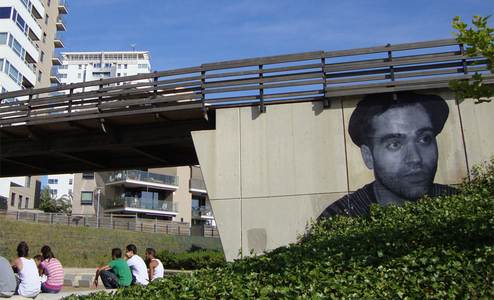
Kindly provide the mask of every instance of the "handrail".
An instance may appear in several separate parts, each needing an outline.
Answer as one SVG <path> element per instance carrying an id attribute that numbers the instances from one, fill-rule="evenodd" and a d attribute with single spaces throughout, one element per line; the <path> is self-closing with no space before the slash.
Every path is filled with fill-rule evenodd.
<path id="1" fill-rule="evenodd" d="M 10 98 L 21 99 L 15 103 L 0 104 L 0 126 L 12 126 L 24 122 L 35 124 L 102 117 L 187 109 L 199 109 L 205 110 L 225 107 L 258 106 L 264 111 L 264 106 L 279 103 L 325 100 L 325 106 L 332 97 L 373 93 L 446 87 L 451 79 L 469 80 L 474 72 L 485 73 L 485 83 L 494 83 L 494 75 L 489 74 L 486 60 L 480 57 L 465 57 L 463 46 L 454 39 L 439 40 L 333 51 L 318 51 L 208 63 L 197 66 L 115 78 L 103 79 L 44 88 L 16 91 L 0 94 L 0 100 Z"/>

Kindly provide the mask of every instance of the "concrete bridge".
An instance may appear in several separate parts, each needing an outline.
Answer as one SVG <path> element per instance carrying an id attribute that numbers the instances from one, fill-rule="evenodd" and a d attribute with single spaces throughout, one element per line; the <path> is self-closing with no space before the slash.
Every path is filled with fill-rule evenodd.
<path id="1" fill-rule="evenodd" d="M 441 95 L 449 106 L 449 115 L 442 133 L 438 135 L 439 159 L 435 182 L 454 185 L 467 177 L 472 164 L 488 159 L 494 152 L 493 117 L 494 107 L 492 103 L 476 104 L 472 101 L 457 101 L 447 85 L 451 79 L 468 80 L 474 72 L 486 73 L 486 83 L 494 83 L 494 76 L 487 71 L 485 59 L 465 57 L 464 46 L 451 39 L 336 51 L 320 51 L 205 64 L 195 67 L 39 89 L 18 91 L 0 94 L 0 100 L 9 99 L 0 105 L 0 176 L 11 176 L 200 164 L 227 258 L 231 259 L 253 250 L 258 253 L 295 241 L 305 230 L 311 219 L 317 217 L 326 206 L 372 180 L 373 174 L 363 164 L 359 148 L 352 144 L 347 132 L 349 118 L 362 97 L 370 94 L 405 91 Z"/>

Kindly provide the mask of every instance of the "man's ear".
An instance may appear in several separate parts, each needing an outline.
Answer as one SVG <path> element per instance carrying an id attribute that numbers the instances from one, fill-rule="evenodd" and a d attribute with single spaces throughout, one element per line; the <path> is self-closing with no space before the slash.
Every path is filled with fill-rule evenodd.
<path id="1" fill-rule="evenodd" d="M 372 170 L 374 167 L 373 157 L 371 149 L 366 145 L 362 144 L 360 148 L 362 157 L 367 168 Z"/>

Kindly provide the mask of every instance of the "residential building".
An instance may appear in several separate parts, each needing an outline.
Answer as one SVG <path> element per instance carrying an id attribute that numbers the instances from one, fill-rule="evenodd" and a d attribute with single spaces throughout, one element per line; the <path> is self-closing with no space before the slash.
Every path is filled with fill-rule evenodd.
<path id="1" fill-rule="evenodd" d="M 47 175 L 47 185 L 49 186 L 49 190 L 52 197 L 57 199 L 62 198 L 71 199 L 73 194 L 74 178 L 74 174 L 59 174 L 55 175 Z"/>
<path id="2" fill-rule="evenodd" d="M 52 67 L 61 63 L 55 52 L 56 48 L 64 47 L 59 33 L 66 30 L 63 16 L 68 13 L 67 1 L 61 0 L 2 0 L 0 4 L 0 92 L 13 91 L 28 88 L 42 88 L 58 82 L 52 78 Z M 7 209 L 32 209 L 39 205 L 40 185 L 40 176 L 27 177 L 0 178 L 0 202 L 7 200 Z M 21 99 L 9 99 L 4 101 L 16 101 Z"/>
<path id="3" fill-rule="evenodd" d="M 194 225 L 201 225 L 205 224 L 212 225 L 211 221 L 213 217 L 211 213 L 207 214 L 205 210 L 209 207 L 209 202 L 200 171 L 198 166 L 186 167 L 160 168 L 155 168 L 144 170 L 122 170 L 110 172 L 103 172 L 75 174 L 74 183 L 74 194 L 72 208 L 72 214 L 97 214 L 99 206 L 100 214 L 129 215 L 152 219 L 184 222 Z M 193 213 L 194 209 L 202 210 L 202 214 Z M 201 186 L 200 190 L 193 186 Z"/>
<path id="4" fill-rule="evenodd" d="M 58 73 L 62 83 L 72 83 L 83 82 L 107 78 L 121 77 L 134 75 L 151 72 L 150 59 L 149 51 L 106 51 L 101 52 L 62 52 L 62 65 L 59 66 Z"/>

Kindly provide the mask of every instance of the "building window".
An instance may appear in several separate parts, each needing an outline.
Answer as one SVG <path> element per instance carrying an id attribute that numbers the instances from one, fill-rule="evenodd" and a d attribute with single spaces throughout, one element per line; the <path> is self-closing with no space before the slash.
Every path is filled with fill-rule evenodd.
<path id="1" fill-rule="evenodd" d="M 29 197 L 26 197 L 25 202 L 25 209 L 28 209 L 29 203 Z"/>
<path id="2" fill-rule="evenodd" d="M 57 189 L 49 189 L 49 193 L 50 193 L 52 197 L 56 198 L 58 191 Z"/>
<path id="3" fill-rule="evenodd" d="M 47 34 L 45 33 L 43 33 L 43 38 L 42 39 L 43 43 L 46 43 Z"/>
<path id="4" fill-rule="evenodd" d="M 94 63 L 93 66 L 93 68 L 101 68 L 101 63 Z"/>
<path id="5" fill-rule="evenodd" d="M 58 179 L 48 179 L 48 184 L 58 184 Z"/>
<path id="6" fill-rule="evenodd" d="M 94 179 L 94 172 L 83 172 L 82 174 L 82 178 L 85 179 Z"/>
<path id="7" fill-rule="evenodd" d="M 51 6 L 51 0 L 48 0 L 47 3 L 48 6 Z"/>
<path id="8" fill-rule="evenodd" d="M 45 23 L 47 26 L 48 22 L 49 17 L 47 13 L 45 16 Z"/>
<path id="9" fill-rule="evenodd" d="M 21 209 L 22 207 L 22 200 L 23 196 L 21 195 L 19 195 L 18 209 Z"/>
<path id="10" fill-rule="evenodd" d="M 71 195 L 72 195 L 73 191 L 72 189 L 68 189 L 68 194 Z"/>
<path id="11" fill-rule="evenodd" d="M 122 67 L 121 63 L 120 65 L 119 63 L 117 67 L 120 69 Z"/>
<path id="12" fill-rule="evenodd" d="M 93 203 L 93 192 L 83 191 L 81 193 L 81 205 L 92 205 Z"/>
<path id="13" fill-rule="evenodd" d="M 82 65 L 80 63 L 78 66 L 79 70 L 83 69 L 82 68 Z"/>
<path id="14" fill-rule="evenodd" d="M 44 60 L 45 53 L 42 51 L 41 50 L 40 57 L 40 61 L 43 62 Z"/>
<path id="15" fill-rule="evenodd" d="M 4 32 L 1 32 L 0 35 L 0 44 L 6 44 L 7 42 L 7 40 L 8 34 Z"/>
<path id="16" fill-rule="evenodd" d="M 11 15 L 11 12 L 12 8 L 10 7 L 0 7 L 0 19 L 9 19 Z"/>
<path id="17" fill-rule="evenodd" d="M 113 65 L 111 63 L 105 63 L 105 68 L 109 68 Z"/>
<path id="18" fill-rule="evenodd" d="M 69 185 L 72 185 L 73 183 L 73 179 L 69 179 Z"/>
<path id="19" fill-rule="evenodd" d="M 82 78 L 82 74 L 80 73 L 77 74 L 78 79 L 81 79 Z"/>
<path id="20" fill-rule="evenodd" d="M 128 64 L 124 64 L 124 69 L 127 69 L 128 68 Z"/>
<path id="21" fill-rule="evenodd" d="M 11 206 L 14 206 L 15 204 L 15 198 L 16 194 L 14 193 L 12 193 L 11 196 Z"/>
<path id="22" fill-rule="evenodd" d="M 42 78 L 42 71 L 40 70 L 38 70 L 38 82 L 41 82 Z"/>

